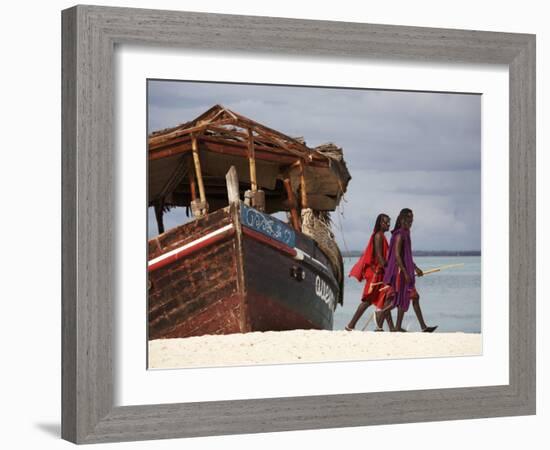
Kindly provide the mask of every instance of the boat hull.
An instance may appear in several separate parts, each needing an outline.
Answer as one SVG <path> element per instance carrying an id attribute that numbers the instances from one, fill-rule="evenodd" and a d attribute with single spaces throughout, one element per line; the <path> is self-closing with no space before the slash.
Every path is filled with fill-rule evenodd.
<path id="1" fill-rule="evenodd" d="M 158 339 L 197 336 L 208 334 L 226 334 L 259 331 L 277 331 L 297 329 L 332 329 L 334 308 L 340 295 L 340 285 L 336 280 L 327 258 L 310 238 L 289 228 L 286 224 L 246 206 L 241 202 L 174 229 L 149 241 L 148 300 L 148 339 Z"/>

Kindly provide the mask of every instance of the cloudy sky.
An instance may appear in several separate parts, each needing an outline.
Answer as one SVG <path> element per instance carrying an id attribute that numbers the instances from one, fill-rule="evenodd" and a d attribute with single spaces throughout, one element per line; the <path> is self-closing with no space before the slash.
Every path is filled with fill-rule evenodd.
<path id="1" fill-rule="evenodd" d="M 337 237 L 342 249 L 357 250 L 363 249 L 372 229 L 377 213 L 384 212 L 390 215 L 393 224 L 401 207 L 412 208 L 416 216 L 413 228 L 413 248 L 420 250 L 479 250 L 481 246 L 481 189 L 481 96 L 475 95 L 350 89 L 204 83 L 173 81 L 148 81 L 149 132 L 183 123 L 194 118 L 217 103 L 291 136 L 303 136 L 310 147 L 331 141 L 342 147 L 352 177 L 345 199 L 338 212 L 333 214 Z M 165 218 L 165 226 L 169 228 L 188 219 L 179 208 Z M 156 234 L 156 223 L 150 210 L 149 229 Z"/>

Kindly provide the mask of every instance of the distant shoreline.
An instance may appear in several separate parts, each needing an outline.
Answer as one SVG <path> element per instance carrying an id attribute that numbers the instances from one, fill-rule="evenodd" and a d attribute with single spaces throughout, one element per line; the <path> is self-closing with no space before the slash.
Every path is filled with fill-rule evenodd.
<path id="1" fill-rule="evenodd" d="M 476 256 L 481 256 L 481 250 L 465 250 L 461 251 L 443 250 L 438 251 L 436 250 L 417 250 L 412 252 L 414 256 L 423 256 L 446 257 Z M 361 250 L 350 250 L 352 251 L 342 252 L 342 257 L 358 257 L 362 255 L 363 251 Z"/>

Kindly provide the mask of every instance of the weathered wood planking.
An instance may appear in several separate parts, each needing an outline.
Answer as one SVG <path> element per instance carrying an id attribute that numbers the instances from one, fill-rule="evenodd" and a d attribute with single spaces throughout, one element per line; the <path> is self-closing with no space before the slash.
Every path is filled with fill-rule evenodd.
<path id="1" fill-rule="evenodd" d="M 149 339 L 177 337 L 206 334 L 217 334 L 230 330 L 234 332 L 242 331 L 242 325 L 238 319 L 240 315 L 240 300 L 242 296 L 237 283 L 237 243 L 234 235 L 221 242 L 199 249 L 189 258 L 184 258 L 148 273 L 149 286 L 148 293 L 148 325 Z M 149 241 L 151 252 L 149 260 L 197 239 L 232 222 L 232 218 L 227 208 L 188 223 Z M 226 305 L 227 315 L 223 316 L 220 312 L 223 306 L 218 303 L 226 299 L 231 299 Z M 157 246 L 165 244 L 161 251 Z M 213 318 L 218 318 L 220 322 L 215 322 Z"/>
<path id="2" fill-rule="evenodd" d="M 225 225 L 232 223 L 232 219 L 229 213 L 229 208 L 222 208 L 204 217 L 199 218 L 183 225 L 172 229 L 160 235 L 149 240 L 148 245 L 148 260 L 150 260 L 199 238 Z"/>
<path id="3" fill-rule="evenodd" d="M 150 274 L 151 287 L 149 291 L 149 339 L 172 337 L 185 337 L 192 334 L 179 335 L 176 330 L 185 330 L 187 334 L 192 329 L 196 334 L 208 334 L 211 330 L 201 330 L 198 323 L 189 324 L 190 320 L 194 322 L 199 313 L 205 311 L 218 301 L 237 295 L 235 241 L 231 238 L 221 244 L 202 249 L 190 258 L 184 258 L 173 264 L 169 265 Z"/>

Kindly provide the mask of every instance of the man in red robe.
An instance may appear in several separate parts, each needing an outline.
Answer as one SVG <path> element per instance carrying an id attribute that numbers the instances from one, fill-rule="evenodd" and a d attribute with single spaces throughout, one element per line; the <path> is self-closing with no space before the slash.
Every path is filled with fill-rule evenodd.
<path id="1" fill-rule="evenodd" d="M 363 254 L 351 270 L 349 276 L 354 276 L 359 282 L 366 280 L 360 304 L 351 320 L 345 329 L 349 331 L 354 329 L 358 321 L 368 307 L 372 304 L 379 310 L 383 309 L 385 298 L 385 292 L 383 289 L 384 268 L 387 262 L 388 244 L 385 234 L 390 228 L 390 219 L 388 215 L 384 214 L 379 214 L 376 220 L 375 226 L 366 248 Z M 377 314 L 377 326 L 376 331 L 382 331 L 382 324 Z M 393 329 L 393 325 L 391 315 L 387 314 L 388 325 Z"/>

